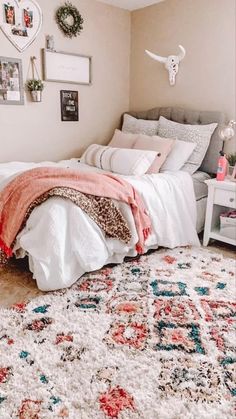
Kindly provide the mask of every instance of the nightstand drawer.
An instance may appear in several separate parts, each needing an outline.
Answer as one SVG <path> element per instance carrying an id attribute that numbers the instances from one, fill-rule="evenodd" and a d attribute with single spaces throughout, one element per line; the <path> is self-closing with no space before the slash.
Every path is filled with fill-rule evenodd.
<path id="1" fill-rule="evenodd" d="M 226 190 L 220 189 L 215 189 L 214 202 L 214 204 L 216 204 L 232 208 L 236 208 L 236 193 L 233 191 Z"/>

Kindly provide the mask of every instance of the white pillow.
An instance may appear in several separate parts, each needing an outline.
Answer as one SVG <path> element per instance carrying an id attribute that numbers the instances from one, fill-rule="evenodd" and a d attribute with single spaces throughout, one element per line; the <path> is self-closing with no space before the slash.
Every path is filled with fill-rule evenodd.
<path id="1" fill-rule="evenodd" d="M 144 134 L 150 136 L 158 135 L 157 134 L 158 130 L 159 122 L 155 120 L 146 120 L 134 118 L 134 117 L 127 114 L 125 114 L 124 117 L 122 129 L 123 132 L 137 134 Z"/>
<path id="2" fill-rule="evenodd" d="M 184 170 L 192 174 L 199 168 L 203 160 L 209 145 L 211 137 L 213 133 L 217 126 L 216 123 L 205 125 L 198 125 L 182 124 L 171 121 L 161 116 L 159 120 L 159 130 L 158 135 L 169 138 L 175 138 L 183 141 L 196 143 L 196 146 L 194 150 L 187 161 L 181 169 Z"/>
<path id="3" fill-rule="evenodd" d="M 135 143 L 138 138 L 138 134 L 125 133 L 117 129 L 116 129 L 112 139 L 108 145 L 109 147 L 118 148 L 129 148 L 129 149 L 133 148 L 133 147 Z"/>
<path id="4" fill-rule="evenodd" d="M 166 170 L 171 171 L 177 171 L 181 169 L 184 165 L 190 156 L 197 145 L 196 143 L 187 142 L 178 140 L 175 140 L 174 145 L 172 149 L 166 159 L 160 170 L 162 172 Z"/>
<path id="5" fill-rule="evenodd" d="M 153 163 L 156 157 L 157 153 L 153 151 L 130 149 L 126 149 L 114 148 L 107 146 L 103 146 L 95 144 L 92 144 L 83 154 L 80 161 L 83 163 L 100 168 L 104 170 L 125 175 L 142 175 L 146 173 L 149 168 Z"/>

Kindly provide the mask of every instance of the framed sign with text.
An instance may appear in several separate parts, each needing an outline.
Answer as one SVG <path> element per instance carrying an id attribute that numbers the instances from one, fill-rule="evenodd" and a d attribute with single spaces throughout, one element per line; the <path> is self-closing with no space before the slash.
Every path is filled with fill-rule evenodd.
<path id="1" fill-rule="evenodd" d="M 91 62 L 92 58 L 88 56 L 81 55 L 63 52 L 52 51 L 45 49 L 43 51 L 44 75 L 44 80 L 46 81 L 81 84 L 86 85 L 91 85 Z"/>
<path id="2" fill-rule="evenodd" d="M 79 119 L 79 110 L 78 95 L 78 91 L 65 90 L 61 90 L 60 92 L 61 108 L 61 120 L 64 121 L 78 121 Z"/>

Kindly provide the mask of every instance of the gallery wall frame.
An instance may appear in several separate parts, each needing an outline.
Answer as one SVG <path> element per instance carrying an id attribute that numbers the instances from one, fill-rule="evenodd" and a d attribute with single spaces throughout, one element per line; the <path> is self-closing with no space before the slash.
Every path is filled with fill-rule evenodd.
<path id="1" fill-rule="evenodd" d="M 0 104 L 11 105 L 23 105 L 24 103 L 23 75 L 22 70 L 22 60 L 20 59 L 0 56 Z"/>
<path id="2" fill-rule="evenodd" d="M 92 57 L 88 56 L 65 52 L 55 51 L 43 49 L 43 66 L 44 80 L 46 81 L 77 84 L 90 85 L 92 84 Z"/>
<path id="3" fill-rule="evenodd" d="M 25 51 L 32 43 L 36 38 L 41 30 L 43 17 L 42 15 L 42 11 L 39 5 L 36 0 L 0 0 L 0 27 L 3 32 L 10 42 L 21 52 Z"/>
<path id="4" fill-rule="evenodd" d="M 66 90 L 61 90 L 60 93 L 61 113 L 61 121 L 74 121 L 74 122 L 79 120 L 79 98 L 78 91 Z"/>

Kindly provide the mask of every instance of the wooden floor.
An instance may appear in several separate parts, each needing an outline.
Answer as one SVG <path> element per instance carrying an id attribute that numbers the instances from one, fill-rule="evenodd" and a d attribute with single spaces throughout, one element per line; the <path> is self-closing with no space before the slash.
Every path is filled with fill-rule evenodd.
<path id="1" fill-rule="evenodd" d="M 9 307 L 16 303 L 32 299 L 40 295 L 45 294 L 37 288 L 35 280 L 32 278 L 32 274 L 28 269 L 27 260 L 14 260 L 9 263 L 7 267 L 0 267 L 0 307 Z M 222 254 L 226 257 L 235 258 L 235 247 L 219 242 L 213 242 L 208 246 L 208 250 Z"/>

